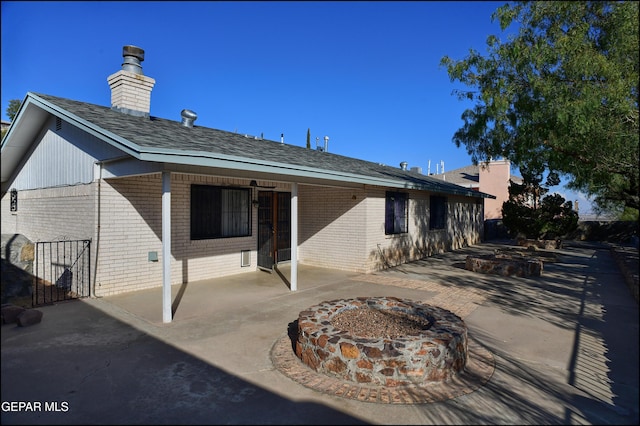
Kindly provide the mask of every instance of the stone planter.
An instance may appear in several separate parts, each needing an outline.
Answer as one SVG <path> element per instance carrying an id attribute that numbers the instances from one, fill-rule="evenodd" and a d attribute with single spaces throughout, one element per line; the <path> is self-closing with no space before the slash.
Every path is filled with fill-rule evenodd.
<path id="1" fill-rule="evenodd" d="M 465 264 L 465 269 L 475 272 L 489 274 L 494 274 L 504 276 L 516 276 L 521 277 L 540 276 L 543 269 L 543 262 L 539 260 L 535 260 L 491 255 L 485 256 L 467 256 Z"/>

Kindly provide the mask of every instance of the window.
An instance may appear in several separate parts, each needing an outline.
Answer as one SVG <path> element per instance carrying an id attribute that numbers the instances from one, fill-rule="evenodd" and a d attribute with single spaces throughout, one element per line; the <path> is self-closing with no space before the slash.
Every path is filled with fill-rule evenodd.
<path id="1" fill-rule="evenodd" d="M 191 185 L 191 240 L 248 236 L 251 234 L 250 207 L 251 203 L 250 190 L 241 188 L 228 188 L 213 186 Z"/>
<path id="2" fill-rule="evenodd" d="M 430 196 L 430 220 L 429 225 L 430 229 L 446 229 L 447 215 L 446 216 L 447 209 L 447 198 L 443 196 Z"/>
<path id="3" fill-rule="evenodd" d="M 385 234 L 398 234 L 407 232 L 408 224 L 408 196 L 406 193 L 394 192 L 386 192 L 385 215 Z"/>

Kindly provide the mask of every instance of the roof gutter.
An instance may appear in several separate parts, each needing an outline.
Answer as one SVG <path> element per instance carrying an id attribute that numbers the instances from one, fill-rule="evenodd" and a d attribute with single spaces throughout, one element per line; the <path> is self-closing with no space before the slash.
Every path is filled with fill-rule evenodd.
<path id="1" fill-rule="evenodd" d="M 494 196 L 476 191 L 468 190 L 461 186 L 459 190 L 452 188 L 441 189 L 425 185 L 390 179 L 379 178 L 361 175 L 307 167 L 275 162 L 257 161 L 244 157 L 240 157 L 209 153 L 197 151 L 187 151 L 179 152 L 160 149 L 142 152 L 138 158 L 143 161 L 162 163 L 172 163 L 193 166 L 213 167 L 225 169 L 241 169 L 245 171 L 260 173 L 268 173 L 294 177 L 302 177 L 314 179 L 337 180 L 351 183 L 398 188 L 426 190 L 434 192 L 443 192 L 451 194 L 469 196 L 477 198 L 493 198 Z"/>

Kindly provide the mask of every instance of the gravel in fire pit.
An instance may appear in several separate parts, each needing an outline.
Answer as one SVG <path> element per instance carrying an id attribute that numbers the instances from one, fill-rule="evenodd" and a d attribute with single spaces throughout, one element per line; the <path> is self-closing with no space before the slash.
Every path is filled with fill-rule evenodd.
<path id="1" fill-rule="evenodd" d="M 349 332 L 351 335 L 366 338 L 394 338 L 412 335 L 416 335 L 430 328 L 431 324 L 429 320 L 421 316 L 412 314 L 397 310 L 382 310 L 366 307 L 365 308 L 347 309 L 335 315 L 331 321 L 332 326 L 337 329 Z"/>

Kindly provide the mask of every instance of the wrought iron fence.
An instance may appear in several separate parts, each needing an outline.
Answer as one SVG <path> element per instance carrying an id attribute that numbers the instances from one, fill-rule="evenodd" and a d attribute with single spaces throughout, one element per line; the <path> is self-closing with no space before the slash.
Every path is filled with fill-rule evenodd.
<path id="1" fill-rule="evenodd" d="M 60 301 L 86 297 L 90 296 L 90 246 L 91 240 L 64 240 L 61 241 L 36 242 L 33 270 L 34 279 L 33 288 L 33 306 L 49 304 Z"/>

